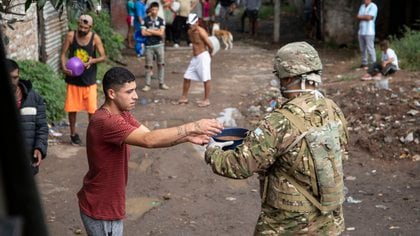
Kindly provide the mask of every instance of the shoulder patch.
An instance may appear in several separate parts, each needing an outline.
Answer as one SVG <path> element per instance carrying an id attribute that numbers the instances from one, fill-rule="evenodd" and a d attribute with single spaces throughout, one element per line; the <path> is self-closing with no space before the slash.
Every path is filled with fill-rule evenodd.
<path id="1" fill-rule="evenodd" d="M 263 131 L 259 128 L 256 128 L 253 132 L 253 133 L 255 136 L 256 137 L 263 135 Z"/>

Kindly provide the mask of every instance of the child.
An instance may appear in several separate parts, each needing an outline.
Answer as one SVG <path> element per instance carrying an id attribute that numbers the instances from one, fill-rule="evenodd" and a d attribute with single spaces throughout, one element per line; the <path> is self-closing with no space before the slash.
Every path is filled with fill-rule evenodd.
<path id="1" fill-rule="evenodd" d="M 380 48 L 382 52 L 381 61 L 381 63 L 374 63 L 371 68 L 368 69 L 368 73 L 364 75 L 361 79 L 366 81 L 367 80 L 372 80 L 370 79 L 379 80 L 382 78 L 381 74 L 385 76 L 392 74 L 399 70 L 398 61 L 397 55 L 393 49 L 389 48 L 389 42 L 388 40 L 384 40 L 380 42 Z"/>
<path id="2" fill-rule="evenodd" d="M 141 27 L 142 31 L 142 35 L 148 39 L 145 43 L 145 76 L 146 84 L 143 88 L 142 91 L 146 92 L 151 90 L 151 79 L 153 68 L 154 58 L 156 58 L 157 68 L 158 66 L 158 71 L 159 89 L 168 90 L 169 88 L 164 82 L 164 43 L 163 41 L 165 33 L 165 23 L 164 19 L 158 16 L 159 4 L 156 2 L 152 2 L 149 7 L 150 15 L 145 18 L 144 23 Z"/>

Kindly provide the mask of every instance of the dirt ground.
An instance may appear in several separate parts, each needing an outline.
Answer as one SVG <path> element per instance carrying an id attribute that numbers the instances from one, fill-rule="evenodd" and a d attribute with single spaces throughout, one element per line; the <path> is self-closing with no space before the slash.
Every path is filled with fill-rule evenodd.
<path id="1" fill-rule="evenodd" d="M 358 62 L 357 51 L 353 49 L 340 49 L 322 48 L 316 45 L 324 64 L 324 91 L 339 104 L 349 121 L 350 143 L 350 158 L 345 164 L 345 183 L 348 189 L 347 198 L 344 204 L 346 229 L 343 235 L 418 235 L 420 228 L 420 176 L 419 113 L 420 91 L 419 73 L 401 71 L 389 80 L 388 89 L 378 89 L 385 84 L 359 81 L 363 71 L 356 69 Z M 132 155 L 129 164 L 129 183 L 127 187 L 127 217 L 124 222 L 126 235 L 252 235 L 260 208 L 257 175 L 245 180 L 233 180 L 214 175 L 203 159 L 204 147 L 188 144 L 182 144 L 176 147 L 159 149 L 132 148 Z M 152 91 L 145 93 L 141 91 L 144 81 L 144 60 L 131 53 L 126 53 L 127 67 L 137 76 L 139 103 L 133 114 L 150 129 L 168 127 L 203 118 L 214 118 L 221 117 L 226 108 L 236 108 L 238 112 L 234 116 L 237 126 L 251 129 L 268 107 L 273 96 L 277 95 L 276 84 L 272 71 L 272 60 L 276 51 L 281 45 L 264 44 L 261 38 L 253 38 L 234 32 L 235 42 L 232 50 L 218 52 L 212 60 L 212 78 L 211 107 L 199 108 L 195 103 L 203 98 L 203 84 L 192 83 L 189 105 L 174 105 L 170 102 L 177 100 L 181 93 L 183 75 L 191 57 L 191 50 L 187 46 L 176 49 L 168 47 L 166 51 L 166 82 L 171 87 L 169 91 L 157 90 L 158 80 L 152 80 Z M 51 139 L 48 155 L 36 177 L 43 204 L 47 224 L 51 235 L 85 235 L 79 216 L 76 194 L 80 188 L 87 169 L 85 147 L 71 147 L 67 127 L 59 126 L 54 131 L 62 132 L 64 136 Z M 83 140 L 87 123 L 86 114 L 80 114 L 78 128 Z"/>

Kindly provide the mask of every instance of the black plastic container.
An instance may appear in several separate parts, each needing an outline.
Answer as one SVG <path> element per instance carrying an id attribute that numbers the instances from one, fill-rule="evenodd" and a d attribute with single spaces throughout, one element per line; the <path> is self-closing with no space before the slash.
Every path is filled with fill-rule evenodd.
<path id="1" fill-rule="evenodd" d="M 220 139 L 224 136 L 234 136 L 240 138 L 236 140 L 232 140 L 235 142 L 231 145 L 223 147 L 223 150 L 231 150 L 236 148 L 236 146 L 237 146 L 243 142 L 244 137 L 246 137 L 248 130 L 249 129 L 241 128 L 224 128 L 221 133 L 213 137 L 213 139 L 217 142 L 225 142 L 230 140 L 226 140 Z"/>

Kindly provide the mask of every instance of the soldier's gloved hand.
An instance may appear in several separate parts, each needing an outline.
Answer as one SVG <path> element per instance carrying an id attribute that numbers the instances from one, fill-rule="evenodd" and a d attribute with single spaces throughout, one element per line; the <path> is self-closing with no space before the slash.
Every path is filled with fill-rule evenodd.
<path id="1" fill-rule="evenodd" d="M 211 152 L 206 151 L 209 150 L 211 148 L 218 148 L 222 149 L 222 148 L 233 144 L 235 142 L 231 141 L 221 142 L 217 142 L 212 138 L 210 138 L 210 140 L 206 148 L 205 157 L 205 162 L 208 164 L 212 163 L 211 162 Z"/>
<path id="2" fill-rule="evenodd" d="M 207 146 L 207 149 L 212 148 L 218 148 L 222 149 L 222 148 L 233 144 L 235 142 L 231 141 L 221 142 L 217 142 L 212 138 L 211 138 Z"/>

